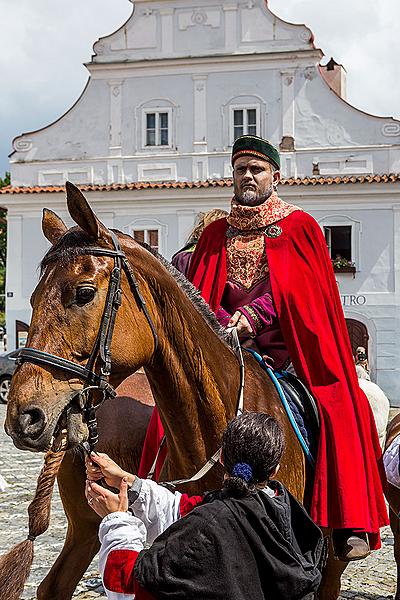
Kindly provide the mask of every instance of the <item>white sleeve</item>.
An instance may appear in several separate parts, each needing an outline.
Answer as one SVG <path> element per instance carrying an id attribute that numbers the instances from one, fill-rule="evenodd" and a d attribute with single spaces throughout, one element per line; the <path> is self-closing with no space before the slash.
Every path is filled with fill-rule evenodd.
<path id="1" fill-rule="evenodd" d="M 141 486 L 137 499 L 129 507 L 130 511 L 144 523 L 147 531 L 147 542 L 150 546 L 155 539 L 169 527 L 169 526 L 180 518 L 180 506 L 181 494 L 178 492 L 173 493 L 166 488 L 149 479 L 142 479 Z"/>
<path id="2" fill-rule="evenodd" d="M 132 593 L 127 594 L 119 592 L 111 591 L 107 588 L 104 580 L 104 576 L 109 555 L 114 551 L 125 551 L 127 556 L 130 552 L 134 552 L 134 558 L 144 547 L 146 540 L 146 529 L 143 523 L 137 518 L 129 513 L 121 512 L 116 512 L 108 515 L 102 520 L 99 530 L 99 538 L 101 545 L 99 556 L 99 569 L 108 600 L 132 600 Z M 111 567 L 109 563 L 108 569 Z"/>

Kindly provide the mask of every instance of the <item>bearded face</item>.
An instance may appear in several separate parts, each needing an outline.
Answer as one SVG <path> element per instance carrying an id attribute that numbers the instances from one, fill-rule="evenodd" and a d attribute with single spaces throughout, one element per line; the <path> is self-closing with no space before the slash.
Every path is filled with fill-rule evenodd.
<path id="1" fill-rule="evenodd" d="M 257 206 L 262 204 L 268 200 L 274 190 L 274 186 L 279 182 L 280 176 L 279 171 L 274 171 L 272 165 L 268 162 L 248 155 L 237 158 L 234 164 L 234 191 L 236 200 L 241 204 L 247 206 Z"/>

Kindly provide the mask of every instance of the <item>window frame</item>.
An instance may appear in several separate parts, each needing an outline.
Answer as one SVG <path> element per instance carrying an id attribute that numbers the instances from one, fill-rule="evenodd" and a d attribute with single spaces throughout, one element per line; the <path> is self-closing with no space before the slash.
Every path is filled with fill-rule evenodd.
<path id="1" fill-rule="evenodd" d="M 162 106 L 153 107 L 147 106 L 142 109 L 142 150 L 151 151 L 157 151 L 172 148 L 173 111 L 172 107 Z M 147 145 L 147 114 L 155 114 L 156 118 L 155 129 L 156 142 L 161 140 L 161 130 L 159 126 L 160 122 L 160 114 L 167 113 L 168 115 L 168 144 L 163 144 Z"/>
<path id="2" fill-rule="evenodd" d="M 168 225 L 154 218 L 143 218 L 137 217 L 123 228 L 124 233 L 126 233 L 133 238 L 133 232 L 135 231 L 158 230 L 158 254 L 164 255 L 167 248 L 168 229 Z"/>
<path id="3" fill-rule="evenodd" d="M 349 224 L 331 224 L 329 225 L 323 225 L 323 229 L 324 235 L 328 248 L 329 254 L 332 260 L 336 260 L 332 256 L 332 230 L 339 227 L 344 228 L 350 228 L 350 246 L 349 244 L 350 259 L 345 258 L 350 262 L 354 262 L 353 249 L 353 226 Z"/>
<path id="4" fill-rule="evenodd" d="M 150 246 L 149 235 L 149 231 L 157 231 L 158 242 L 156 251 L 160 253 L 161 237 L 161 227 L 154 225 L 148 225 L 136 226 L 136 225 L 131 228 L 130 233 L 131 237 L 135 240 L 134 233 L 137 232 L 144 232 L 144 242 Z"/>
<path id="5" fill-rule="evenodd" d="M 362 226 L 361 222 L 345 215 L 331 214 L 332 215 L 327 215 L 318 220 L 319 226 L 320 226 L 325 239 L 325 229 L 340 226 L 351 226 L 351 262 L 355 265 L 352 271 L 358 272 L 361 271 L 361 244 Z M 340 275 L 340 270 L 336 272 Z M 331 251 L 328 255 L 331 256 Z"/>
<path id="6" fill-rule="evenodd" d="M 229 138 L 231 147 L 235 141 L 235 132 L 234 115 L 235 111 L 240 110 L 244 111 L 243 134 L 241 135 L 254 135 L 261 136 L 261 120 L 260 103 L 246 104 L 229 104 Z M 256 110 L 256 134 L 248 134 L 248 117 L 247 110 Z"/>

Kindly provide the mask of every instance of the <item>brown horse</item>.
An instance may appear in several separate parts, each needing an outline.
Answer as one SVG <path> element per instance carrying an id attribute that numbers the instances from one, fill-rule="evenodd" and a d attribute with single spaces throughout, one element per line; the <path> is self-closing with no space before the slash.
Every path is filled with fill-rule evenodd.
<path id="1" fill-rule="evenodd" d="M 122 303 L 117 316 L 112 344 L 112 369 L 110 381 L 115 386 L 140 367 L 144 368 L 166 432 L 169 458 L 162 477 L 172 479 L 194 474 L 219 447 L 222 433 L 230 419 L 235 415 L 240 383 L 240 372 L 237 357 L 209 309 L 192 287 L 160 258 L 155 256 L 128 236 L 117 232 L 119 241 L 135 274 L 159 339 L 157 351 L 147 318 L 134 299 L 128 280 L 122 278 Z M 85 363 L 95 343 L 105 302 L 112 263 L 110 257 L 97 257 L 87 254 L 93 246 L 111 248 L 110 232 L 99 221 L 80 192 L 69 185 L 67 198 L 70 215 L 79 226 L 68 231 L 62 221 L 51 211 L 44 211 L 43 232 L 53 245 L 42 263 L 42 277 L 32 297 L 33 312 L 27 345 L 80 364 Z M 83 480 L 82 462 L 74 460 L 74 449 L 88 437 L 88 431 L 79 404 L 74 399 L 82 383 L 59 369 L 24 363 L 14 373 L 7 411 L 6 428 L 17 446 L 26 450 L 41 451 L 48 449 L 60 421 L 67 430 L 68 448 L 61 472 L 61 492 L 71 530 L 90 521 L 83 550 L 76 549 L 77 536 L 65 553 L 63 566 L 59 559 L 38 591 L 38 598 L 45 600 L 66 600 L 71 597 L 72 588 L 97 549 L 94 517 L 84 505 L 75 506 L 76 485 L 69 489 L 72 477 L 76 476 L 82 500 Z M 245 357 L 245 409 L 271 413 L 280 421 L 285 433 L 287 445 L 279 476 L 295 496 L 307 503 L 306 490 L 310 489 L 311 481 L 300 445 L 290 425 L 273 384 L 267 378 L 251 355 Z M 340 576 L 347 564 L 330 560 L 319 596 L 325 600 L 337 599 L 340 589 Z M 221 472 L 215 468 L 197 484 L 190 486 L 189 492 L 199 492 L 221 485 Z M 106 421 L 101 429 L 103 445 L 114 456 L 118 455 L 108 440 L 109 430 Z M 126 427 L 129 415 L 119 415 L 121 432 Z M 79 552 L 80 569 L 76 572 L 75 552 Z"/>
<path id="2" fill-rule="evenodd" d="M 100 520 L 93 511 L 89 510 L 84 493 L 86 475 L 83 454 L 77 448 L 66 452 L 57 477 L 60 494 L 68 523 L 67 533 L 62 551 L 38 590 L 38 598 L 49 600 L 70 599 L 77 585 L 99 548 L 97 532 Z M 122 465 L 124 469 L 137 472 L 146 431 L 154 404 L 145 373 L 135 373 L 117 388 L 118 396 L 113 400 L 106 400 L 97 413 L 99 442 L 96 448 L 100 452 L 105 452 Z"/>

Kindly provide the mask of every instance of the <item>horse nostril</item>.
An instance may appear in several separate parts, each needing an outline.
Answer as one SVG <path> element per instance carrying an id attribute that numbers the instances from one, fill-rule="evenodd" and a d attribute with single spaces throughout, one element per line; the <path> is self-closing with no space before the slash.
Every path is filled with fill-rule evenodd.
<path id="1" fill-rule="evenodd" d="M 35 407 L 27 409 L 19 416 L 19 423 L 21 430 L 23 434 L 32 438 L 42 433 L 44 427 L 45 421 L 45 415 L 42 409 Z"/>

